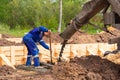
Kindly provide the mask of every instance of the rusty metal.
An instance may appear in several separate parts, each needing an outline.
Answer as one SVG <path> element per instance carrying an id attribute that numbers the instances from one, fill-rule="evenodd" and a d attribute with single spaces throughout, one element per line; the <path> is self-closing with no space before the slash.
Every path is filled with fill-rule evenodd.
<path id="1" fill-rule="evenodd" d="M 62 58 L 62 55 L 65 45 L 67 41 L 68 40 L 69 40 L 76 31 L 80 32 L 79 29 L 84 25 L 88 23 L 93 26 L 106 32 L 112 35 L 117 36 L 108 30 L 107 29 L 107 25 L 111 25 L 116 28 L 119 29 L 120 29 L 120 0 L 91 0 L 86 3 L 84 5 L 81 11 L 77 16 L 72 19 L 73 23 L 72 23 L 68 26 L 67 27 L 61 34 L 60 32 L 60 38 L 61 36 L 64 40 L 61 50 L 59 57 L 59 61 L 61 56 Z M 88 21 L 99 12 L 101 12 L 99 11 L 103 10 L 103 16 L 104 24 L 104 28 L 102 28 L 93 24 Z M 108 12 L 113 12 L 114 14 L 107 13 L 107 9 L 108 10 L 111 5 L 111 11 Z M 117 43 L 117 44 L 120 49 L 119 45 L 120 47 L 120 43 Z"/>
<path id="2" fill-rule="evenodd" d="M 68 40 L 64 40 L 62 45 L 61 50 L 59 55 L 58 62 L 63 61 L 61 59 L 64 48 Z"/>

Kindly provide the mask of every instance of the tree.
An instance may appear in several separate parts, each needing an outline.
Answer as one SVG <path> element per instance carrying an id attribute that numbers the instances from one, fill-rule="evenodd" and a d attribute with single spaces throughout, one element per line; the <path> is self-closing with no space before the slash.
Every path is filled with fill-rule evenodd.
<path id="1" fill-rule="evenodd" d="M 60 8 L 59 13 L 59 21 L 58 32 L 61 32 L 62 18 L 62 0 L 59 0 L 59 4 Z"/>

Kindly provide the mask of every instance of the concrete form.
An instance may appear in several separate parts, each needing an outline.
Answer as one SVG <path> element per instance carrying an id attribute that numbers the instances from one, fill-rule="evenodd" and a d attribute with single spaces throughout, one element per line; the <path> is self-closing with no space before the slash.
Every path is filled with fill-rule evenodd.
<path id="1" fill-rule="evenodd" d="M 73 58 L 77 56 L 78 57 L 90 55 L 94 55 L 103 56 L 104 52 L 107 51 L 112 51 L 117 49 L 117 45 L 116 44 L 100 43 L 93 43 L 89 44 L 68 44 L 65 46 L 63 54 L 63 58 L 67 60 L 68 61 L 71 59 L 69 58 Z M 25 64 L 26 59 L 27 55 L 27 50 L 25 46 L 1 46 L 0 48 L 0 65 L 5 65 L 3 64 L 12 65 L 10 66 L 14 65 L 18 65 Z M 39 56 L 41 61 L 44 62 L 50 62 L 50 51 L 43 48 L 42 46 L 38 45 L 39 50 L 40 48 L 40 52 Z M 56 44 L 52 43 L 51 46 L 52 46 L 52 50 L 53 62 L 56 62 L 59 56 L 60 50 L 62 45 L 58 43 Z M 3 58 L 1 55 L 5 55 L 3 56 L 7 58 Z M 5 60 L 3 59 L 7 59 L 7 61 Z"/>

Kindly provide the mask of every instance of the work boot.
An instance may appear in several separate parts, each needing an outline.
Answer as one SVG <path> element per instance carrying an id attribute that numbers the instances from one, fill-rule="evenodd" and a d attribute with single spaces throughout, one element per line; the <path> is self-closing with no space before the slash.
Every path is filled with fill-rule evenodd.
<path id="1" fill-rule="evenodd" d="M 32 57 L 27 57 L 26 66 L 30 66 L 31 65 Z"/>
<path id="2" fill-rule="evenodd" d="M 33 62 L 34 60 L 34 66 L 36 67 L 40 66 L 40 64 L 39 57 L 34 57 Z"/>

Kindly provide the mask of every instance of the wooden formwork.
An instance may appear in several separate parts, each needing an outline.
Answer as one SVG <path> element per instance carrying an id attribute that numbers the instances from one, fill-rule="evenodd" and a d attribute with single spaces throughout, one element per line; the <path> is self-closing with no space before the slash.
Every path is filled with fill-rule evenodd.
<path id="1" fill-rule="evenodd" d="M 66 44 L 65 49 L 64 47 L 63 56 L 62 54 L 63 58 L 65 58 L 67 60 L 71 59 L 69 58 L 74 58 L 75 56 L 79 57 L 89 55 L 97 55 L 101 56 L 103 55 L 105 51 L 112 51 L 116 49 L 117 49 L 117 48 L 116 44 L 99 43 L 93 43 L 91 44 Z M 27 50 L 25 46 L 1 46 L 0 49 L 0 53 L 5 56 L 6 56 L 9 61 L 11 64 L 12 65 L 16 65 L 25 64 L 26 59 L 27 55 Z M 44 62 L 50 61 L 50 51 L 43 48 L 42 46 L 38 45 L 38 47 L 40 51 L 39 50 L 40 59 L 43 63 Z M 58 60 L 56 59 L 58 59 L 61 48 L 62 45 L 58 43 L 56 44 L 52 43 L 52 56 L 53 56 L 52 58 L 54 62 Z M 0 65 L 3 65 L 7 63 L 3 61 L 1 57 L 0 60 Z"/>
<path id="2" fill-rule="evenodd" d="M 25 59 L 27 51 L 25 46 L 2 46 L 4 47 L 0 47 L 0 53 L 5 55 L 11 63 L 13 65 L 23 64 L 25 61 Z M 5 64 L 2 60 L 0 64 L 1 65 Z"/>

